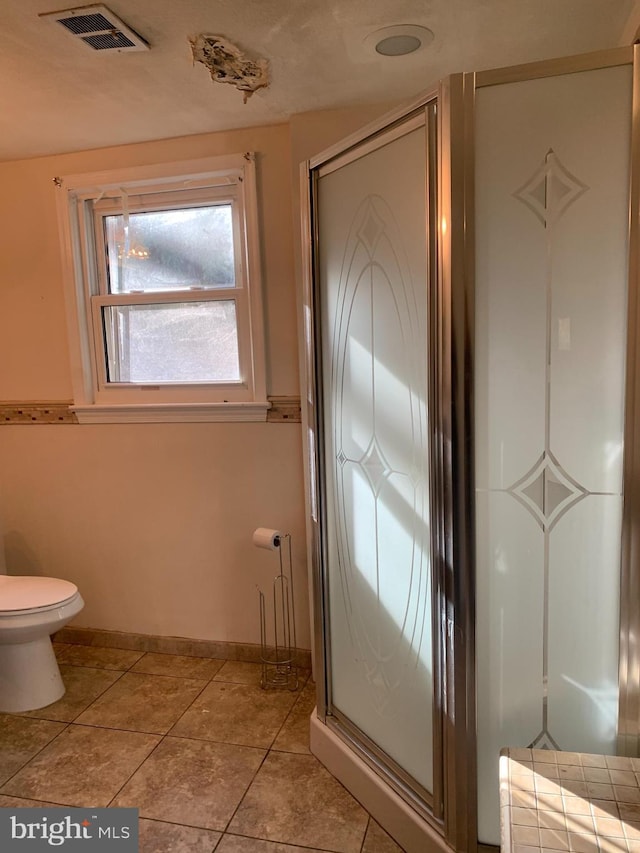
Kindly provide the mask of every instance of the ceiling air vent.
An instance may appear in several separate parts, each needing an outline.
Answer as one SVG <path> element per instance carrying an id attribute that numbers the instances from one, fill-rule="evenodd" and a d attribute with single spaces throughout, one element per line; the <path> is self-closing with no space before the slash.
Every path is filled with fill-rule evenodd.
<path id="1" fill-rule="evenodd" d="M 71 35 L 80 40 L 90 48 L 97 51 L 107 51 L 128 52 L 148 50 L 149 46 L 142 38 L 110 11 L 107 7 L 100 5 L 81 7 L 49 13 L 43 13 L 39 17 L 56 22 L 64 27 Z"/>

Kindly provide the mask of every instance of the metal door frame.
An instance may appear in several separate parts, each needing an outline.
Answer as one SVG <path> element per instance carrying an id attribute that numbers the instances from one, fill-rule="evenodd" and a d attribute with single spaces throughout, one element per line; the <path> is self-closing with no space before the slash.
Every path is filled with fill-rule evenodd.
<path id="1" fill-rule="evenodd" d="M 319 717 L 425 819 L 448 840 L 461 839 L 456 825 L 462 814 L 468 818 L 475 798 L 466 796 L 463 780 L 468 778 L 469 751 L 464 726 L 454 724 L 466 713 L 460 696 L 454 704 L 454 685 L 451 674 L 461 668 L 453 665 L 460 646 L 452 629 L 460 603 L 453 600 L 453 544 L 450 536 L 453 493 L 451 486 L 451 409 L 448 349 L 451 328 L 448 285 L 442 283 L 442 250 L 438 236 L 441 217 L 437 188 L 443 179 L 441 163 L 442 135 L 447 130 L 439 106 L 442 92 L 431 92 L 402 110 L 398 110 L 301 165 L 301 209 L 303 213 L 304 315 L 307 376 L 307 390 L 304 421 L 309 439 L 308 480 L 310 495 L 313 571 L 315 659 Z M 431 545 L 433 590 L 434 762 L 434 790 L 431 797 L 420 796 L 401 771 L 365 735 L 332 708 L 328 664 L 328 636 L 323 559 L 325 551 L 324 530 L 326 507 L 319 476 L 324 466 L 320 344 L 321 338 L 316 247 L 318 242 L 316 201 L 318 177 L 409 131 L 415 119 L 425 124 L 427 155 L 427 229 L 432 250 L 427 261 L 430 280 L 428 330 L 431 351 L 428 378 Z M 455 790 L 456 813 L 444 807 Z"/>

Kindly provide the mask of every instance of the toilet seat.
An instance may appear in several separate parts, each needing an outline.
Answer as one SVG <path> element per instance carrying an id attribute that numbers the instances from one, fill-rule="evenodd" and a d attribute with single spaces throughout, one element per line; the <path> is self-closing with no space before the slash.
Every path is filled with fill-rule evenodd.
<path id="1" fill-rule="evenodd" d="M 70 601 L 78 592 L 77 586 L 69 581 L 49 577 L 29 576 L 12 576 L 0 575 L 0 617 L 15 614 L 23 615 L 60 606 Z"/>
<path id="2" fill-rule="evenodd" d="M 48 706 L 61 698 L 65 690 L 52 644 L 51 637 L 82 611 L 84 602 L 76 586 L 71 582 L 49 577 L 0 575 L 0 710 L 4 713 L 18 713 Z"/>

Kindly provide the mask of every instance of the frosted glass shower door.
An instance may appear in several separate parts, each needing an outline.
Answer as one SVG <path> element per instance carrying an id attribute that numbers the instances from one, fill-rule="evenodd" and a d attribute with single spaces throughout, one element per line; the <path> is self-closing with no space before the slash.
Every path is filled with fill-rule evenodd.
<path id="1" fill-rule="evenodd" d="M 476 266 L 475 383 L 478 781 L 479 841 L 499 844 L 497 759 L 501 747 L 514 746 L 606 753 L 616 752 L 622 480 L 632 70 L 629 65 L 483 87 L 476 92 Z"/>
<path id="2" fill-rule="evenodd" d="M 427 363 L 426 135 L 423 116 L 358 154 L 319 170 L 317 204 L 324 451 L 323 490 L 326 508 L 324 526 L 330 713 L 357 729 L 422 789 L 432 790 L 432 649 L 427 412 Z"/>

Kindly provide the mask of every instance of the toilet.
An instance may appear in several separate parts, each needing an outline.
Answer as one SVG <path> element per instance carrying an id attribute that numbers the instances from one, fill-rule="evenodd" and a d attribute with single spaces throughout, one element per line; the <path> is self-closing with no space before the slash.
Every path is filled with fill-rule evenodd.
<path id="1" fill-rule="evenodd" d="M 53 649 L 50 636 L 65 625 L 83 609 L 84 602 L 76 586 L 68 581 L 46 577 L 16 576 L 0 575 L 0 712 L 20 712 L 44 707 L 61 698 L 65 690 Z"/>

